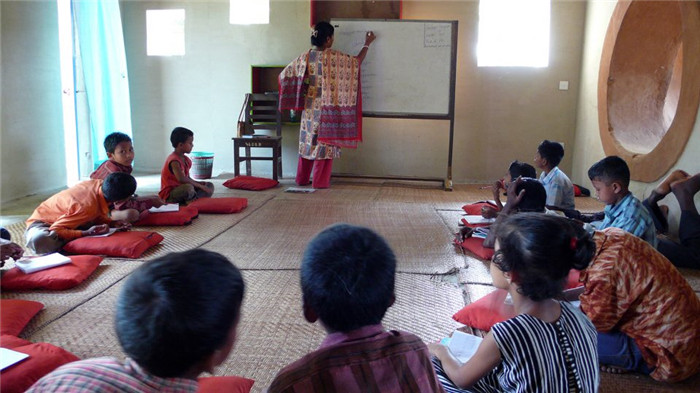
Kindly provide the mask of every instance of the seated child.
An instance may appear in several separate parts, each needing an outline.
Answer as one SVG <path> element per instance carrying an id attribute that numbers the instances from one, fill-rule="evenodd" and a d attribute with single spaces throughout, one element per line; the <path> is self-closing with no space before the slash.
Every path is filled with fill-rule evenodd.
<path id="1" fill-rule="evenodd" d="M 684 380 L 700 371 L 700 301 L 687 281 L 669 261 L 648 243 L 633 235 L 618 228 L 610 228 L 593 233 L 597 251 L 589 267 L 581 273 L 580 280 L 585 286 L 572 292 L 583 292 L 580 297 L 581 307 L 598 331 L 598 351 L 603 370 L 612 372 L 633 371 L 644 373 L 657 380 L 670 382 Z"/>
<path id="2" fill-rule="evenodd" d="M 579 226 L 571 225 L 567 218 L 537 213 L 521 213 L 507 218 L 497 229 L 496 252 L 490 265 L 494 287 L 508 290 L 517 314 L 514 318 L 495 324 L 482 341 L 473 357 L 461 366 L 444 344 L 434 343 L 429 345 L 430 352 L 437 358 L 432 359 L 440 380 L 448 392 L 460 392 L 462 388 L 476 391 L 523 392 L 551 391 L 556 392 L 598 392 L 599 376 L 595 327 L 578 308 L 568 303 L 554 300 L 562 291 L 571 268 L 586 269 L 595 251 L 595 245 L 588 234 Z"/>
<path id="3" fill-rule="evenodd" d="M 501 192 L 505 192 L 508 185 L 513 181 L 519 177 L 526 178 L 536 178 L 536 172 L 534 167 L 529 164 L 515 160 L 510 165 L 503 179 L 496 180 L 491 187 L 496 205 L 495 209 L 484 206 L 482 209 L 482 216 L 486 218 L 492 218 L 496 217 L 498 211 L 503 210 L 503 205 L 500 199 Z"/>
<path id="4" fill-rule="evenodd" d="M 214 191 L 214 185 L 210 182 L 200 182 L 193 179 L 189 176 L 189 171 L 192 165 L 192 161 L 184 154 L 192 152 L 194 136 L 192 130 L 182 127 L 177 127 L 171 132 L 170 141 L 175 150 L 167 157 L 161 172 L 161 188 L 159 195 L 162 199 L 168 202 L 183 203 L 202 197 L 210 197 Z"/>
<path id="5" fill-rule="evenodd" d="M 565 173 L 557 167 L 564 155 L 564 149 L 561 143 L 544 140 L 538 147 L 534 159 L 535 165 L 542 170 L 539 179 L 544 186 L 547 193 L 547 206 L 562 209 L 574 209 L 575 207 L 573 184 Z"/>
<path id="6" fill-rule="evenodd" d="M 694 197 L 700 190 L 700 173 L 691 176 L 682 170 L 677 170 L 672 173 L 657 186 L 643 203 L 651 213 L 657 232 L 668 233 L 668 222 L 666 216 L 658 204 L 664 197 L 672 192 L 676 198 L 681 210 L 678 232 L 680 244 L 666 238 L 658 238 L 657 250 L 665 256 L 677 267 L 700 269 L 700 216 L 694 201 Z"/>
<path id="7" fill-rule="evenodd" d="M 131 210 L 120 220 L 111 220 L 109 216 L 109 204 L 124 201 L 132 196 L 136 188 L 136 181 L 131 175 L 120 172 L 116 172 L 109 175 L 103 180 L 87 180 L 54 195 L 39 205 L 27 221 L 27 228 L 25 232 L 26 246 L 38 254 L 42 254 L 56 252 L 69 241 L 80 237 L 97 235 L 108 233 L 110 225 L 122 230 L 128 230 L 131 226 L 131 222 L 138 220 L 138 212 Z"/>
<path id="8" fill-rule="evenodd" d="M 592 225 L 597 229 L 603 229 L 611 227 L 617 227 L 643 239 L 656 247 L 657 241 L 654 225 L 650 213 L 636 197 L 629 191 L 630 171 L 625 161 L 617 156 L 609 156 L 597 162 L 589 168 L 588 175 L 596 192 L 597 199 L 607 204 L 604 211 L 605 216 L 602 222 Z"/>
<path id="9" fill-rule="evenodd" d="M 131 174 L 132 170 L 132 162 L 134 158 L 134 151 L 131 138 L 127 135 L 119 132 L 115 132 L 106 136 L 103 144 L 109 160 L 104 161 L 90 176 L 91 179 L 105 179 L 110 173 L 121 172 Z M 124 202 L 114 206 L 114 210 L 110 214 L 113 220 L 122 220 L 124 215 L 123 211 L 129 209 L 134 209 L 140 213 L 154 207 L 162 206 L 165 202 L 157 196 L 141 197 L 134 196 Z"/>
<path id="10" fill-rule="evenodd" d="M 443 392 L 430 364 L 427 347 L 417 336 L 405 332 L 384 330 L 381 323 L 385 313 L 395 300 L 394 287 L 396 262 L 395 255 L 383 238 L 369 229 L 345 224 L 337 224 L 323 230 L 307 246 L 301 265 L 301 283 L 304 318 L 312 323 L 318 320 L 328 333 L 319 349 L 284 367 L 277 375 L 269 388 L 268 393 L 291 392 L 336 392 L 355 393 L 371 391 L 390 392 Z"/>
<path id="11" fill-rule="evenodd" d="M 124 361 L 109 357 L 82 360 L 62 366 L 36 382 L 27 392 L 83 391 L 98 392 L 197 392 L 197 376 L 204 372 L 213 373 L 215 368 L 226 360 L 234 345 L 245 285 L 240 272 L 230 261 L 220 254 L 199 249 L 178 253 L 174 253 L 146 262 L 127 278 L 116 304 L 115 330 L 122 348 L 129 358 Z"/>
<path id="12" fill-rule="evenodd" d="M 543 186 L 538 180 L 531 178 L 521 178 L 519 177 L 511 182 L 507 187 L 507 200 L 506 204 L 498 215 L 494 224 L 489 227 L 488 233 L 482 245 L 487 248 L 494 248 L 496 238 L 495 233 L 491 228 L 495 228 L 510 215 L 522 212 L 529 212 L 546 213 L 547 209 L 545 207 L 546 197 L 546 192 Z M 467 227 L 460 230 L 461 242 L 465 238 L 470 228 Z"/>

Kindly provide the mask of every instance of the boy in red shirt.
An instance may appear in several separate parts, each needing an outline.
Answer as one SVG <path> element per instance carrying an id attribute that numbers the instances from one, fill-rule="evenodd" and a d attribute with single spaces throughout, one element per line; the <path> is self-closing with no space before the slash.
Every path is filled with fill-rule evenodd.
<path id="1" fill-rule="evenodd" d="M 194 136 L 192 131 L 183 127 L 177 127 L 171 132 L 170 141 L 175 150 L 167 157 L 161 173 L 161 189 L 159 193 L 160 198 L 168 202 L 175 203 L 185 203 L 198 198 L 209 197 L 214 193 L 214 185 L 210 182 L 200 182 L 193 179 L 189 176 L 189 171 L 192 165 L 192 161 L 184 154 L 192 152 Z"/>
<path id="2" fill-rule="evenodd" d="M 101 164 L 90 176 L 91 179 L 100 179 L 104 180 L 109 174 L 119 172 L 131 174 L 133 169 L 132 164 L 135 155 L 131 139 L 128 135 L 118 132 L 108 134 L 103 143 L 108 159 Z M 139 213 L 146 211 L 152 207 L 159 207 L 166 203 L 156 195 L 143 197 L 134 196 L 126 200 L 111 207 L 110 217 L 114 220 L 122 220 L 134 213 L 127 210 L 132 209 Z"/>

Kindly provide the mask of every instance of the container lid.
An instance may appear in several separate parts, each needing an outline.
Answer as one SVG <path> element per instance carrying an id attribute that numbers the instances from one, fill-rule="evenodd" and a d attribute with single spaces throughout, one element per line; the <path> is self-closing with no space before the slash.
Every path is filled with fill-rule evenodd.
<path id="1" fill-rule="evenodd" d="M 188 155 L 195 157 L 214 157 L 214 153 L 212 152 L 192 152 Z"/>

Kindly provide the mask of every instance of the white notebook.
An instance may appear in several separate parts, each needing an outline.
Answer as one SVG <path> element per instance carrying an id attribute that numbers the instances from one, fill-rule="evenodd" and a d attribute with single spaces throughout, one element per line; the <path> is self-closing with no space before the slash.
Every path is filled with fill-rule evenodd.
<path id="1" fill-rule="evenodd" d="M 0 348 L 0 370 L 4 370 L 4 369 L 17 363 L 29 357 L 29 355 L 15 351 L 5 348 Z"/>
<path id="2" fill-rule="evenodd" d="M 479 215 L 465 215 L 464 218 L 469 224 L 487 224 L 495 222 L 495 218 L 484 218 L 483 216 Z"/>
<path id="3" fill-rule="evenodd" d="M 26 274 L 32 273 L 58 266 L 71 263 L 70 258 L 58 253 L 53 253 L 44 256 L 36 257 L 28 257 L 22 258 L 15 262 L 15 264 L 20 270 Z"/>
<path id="4" fill-rule="evenodd" d="M 480 344 L 483 339 L 480 337 L 455 330 L 450 338 L 447 339 L 443 339 L 442 343 L 446 345 L 454 357 L 458 359 L 462 364 L 467 362 L 475 353 Z"/>
<path id="5" fill-rule="evenodd" d="M 168 203 L 170 204 L 166 204 L 159 207 L 151 207 L 149 210 L 150 214 L 151 213 L 176 212 L 179 211 L 179 204 L 175 203 Z"/>

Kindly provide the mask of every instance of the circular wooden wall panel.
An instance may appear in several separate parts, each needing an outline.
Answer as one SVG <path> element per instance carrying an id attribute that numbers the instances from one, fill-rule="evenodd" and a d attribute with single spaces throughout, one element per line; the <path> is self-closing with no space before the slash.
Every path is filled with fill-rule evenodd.
<path id="1" fill-rule="evenodd" d="M 637 0 L 633 1 L 619 1 L 611 19 L 604 43 L 599 76 L 598 99 L 600 133 L 605 154 L 621 156 L 629 165 L 632 179 L 645 182 L 655 181 L 668 171 L 679 158 L 693 129 L 700 101 L 700 1 L 655 1 Z"/>

